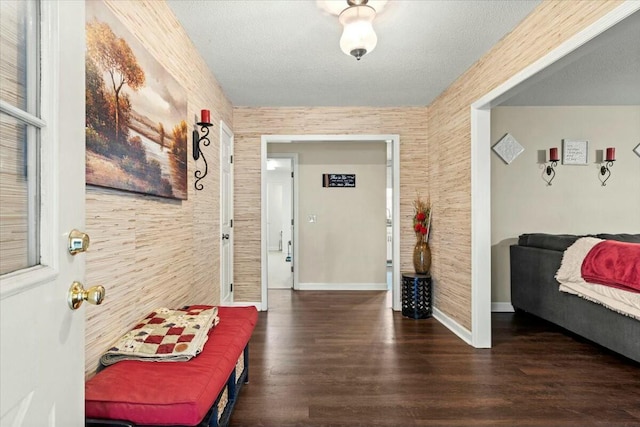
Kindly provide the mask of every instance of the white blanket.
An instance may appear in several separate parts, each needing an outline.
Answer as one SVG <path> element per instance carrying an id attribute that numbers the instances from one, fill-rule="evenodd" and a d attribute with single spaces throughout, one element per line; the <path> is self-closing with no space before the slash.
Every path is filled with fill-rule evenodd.
<path id="1" fill-rule="evenodd" d="M 585 237 L 579 239 L 565 251 L 560 267 L 557 272 L 555 278 L 560 284 L 560 291 L 567 292 L 581 297 L 604 306 L 610 309 L 633 318 L 640 320 L 640 293 L 631 292 L 603 285 L 586 282 L 581 275 L 581 268 L 584 258 L 591 249 L 603 239 L 589 237 Z"/>

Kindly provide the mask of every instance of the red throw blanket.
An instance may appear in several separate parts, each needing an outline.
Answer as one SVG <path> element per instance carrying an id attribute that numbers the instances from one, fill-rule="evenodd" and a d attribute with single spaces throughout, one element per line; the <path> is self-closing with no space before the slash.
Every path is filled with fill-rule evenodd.
<path id="1" fill-rule="evenodd" d="M 602 284 L 633 292 L 640 293 L 640 244 L 609 240 L 605 240 L 595 245 L 587 254 L 582 264 L 581 273 L 584 280 L 588 282 Z"/>

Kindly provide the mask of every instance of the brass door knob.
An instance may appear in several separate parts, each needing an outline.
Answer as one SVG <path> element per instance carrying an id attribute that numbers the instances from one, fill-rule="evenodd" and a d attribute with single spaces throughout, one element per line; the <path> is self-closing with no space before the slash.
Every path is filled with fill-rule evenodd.
<path id="1" fill-rule="evenodd" d="M 85 291 L 82 284 L 78 282 L 73 282 L 68 293 L 68 304 L 72 310 L 77 310 L 82 304 L 84 300 L 94 305 L 99 305 L 103 302 L 105 295 L 105 288 L 100 285 L 91 287 Z"/>

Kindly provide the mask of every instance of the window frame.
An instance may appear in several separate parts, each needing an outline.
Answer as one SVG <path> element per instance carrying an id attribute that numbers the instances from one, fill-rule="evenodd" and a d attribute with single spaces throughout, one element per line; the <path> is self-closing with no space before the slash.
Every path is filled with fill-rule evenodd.
<path id="1" fill-rule="evenodd" d="M 34 241 L 39 245 L 39 258 L 36 265 L 0 275 L 0 300 L 30 289 L 50 283 L 59 275 L 59 253 L 63 248 L 56 249 L 55 242 L 59 242 L 57 224 L 58 200 L 57 195 L 59 190 L 57 181 L 59 152 L 57 134 L 58 121 L 55 105 L 59 97 L 59 66 L 60 62 L 59 24 L 59 7 L 56 1 L 35 0 L 36 12 L 28 24 L 35 27 L 36 38 L 27 42 L 39 43 L 39 57 L 34 70 L 27 71 L 27 90 L 35 90 L 38 105 L 31 109 L 37 116 L 20 109 L 0 99 L 0 111 L 32 127 L 32 132 L 39 134 L 38 147 L 40 155 L 38 161 L 33 149 L 33 157 L 29 157 L 28 161 L 36 161 L 38 166 L 35 170 L 39 172 L 39 179 L 32 185 L 40 184 L 39 197 L 35 200 L 34 211 L 39 210 L 39 230 Z M 27 109 L 33 106 L 27 100 Z"/>

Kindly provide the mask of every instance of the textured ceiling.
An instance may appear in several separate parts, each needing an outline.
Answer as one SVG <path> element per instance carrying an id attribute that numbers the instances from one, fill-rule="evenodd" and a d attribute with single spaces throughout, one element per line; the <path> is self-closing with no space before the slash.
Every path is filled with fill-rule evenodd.
<path id="1" fill-rule="evenodd" d="M 167 0 L 172 9 L 234 106 L 426 106 L 539 4 L 539 0 L 389 0 L 374 22 L 378 43 L 376 49 L 359 61 L 342 53 L 339 47 L 341 28 L 336 16 L 326 13 L 319 3 L 327 0 Z M 502 105 L 640 105 L 640 11 L 576 51 L 551 69 L 523 84 L 521 90 Z"/>
<path id="2" fill-rule="evenodd" d="M 560 63 L 548 72 L 543 72 L 544 76 L 534 76 L 529 84 L 524 84 L 527 88 L 506 101 L 501 105 L 524 106 L 598 105 L 640 105 L 640 11 L 632 15 L 564 58 Z"/>
<path id="3" fill-rule="evenodd" d="M 464 0 L 390 0 L 373 23 L 379 42 L 374 50 L 358 61 L 340 51 L 339 42 L 342 28 L 336 16 L 323 12 L 315 0 L 167 0 L 170 6 L 234 106 L 426 106 L 468 68 L 520 22 L 539 4 L 540 0 Z"/>

